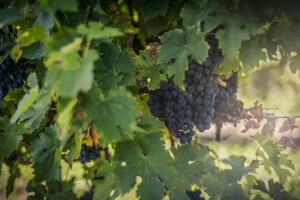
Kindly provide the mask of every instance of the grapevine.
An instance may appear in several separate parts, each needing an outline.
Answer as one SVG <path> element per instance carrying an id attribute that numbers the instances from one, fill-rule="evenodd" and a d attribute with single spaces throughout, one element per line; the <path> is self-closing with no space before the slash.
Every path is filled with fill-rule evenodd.
<path id="1" fill-rule="evenodd" d="M 9 1 L 0 0 L 0 199 L 143 199 L 147 200 L 160 199 L 181 200 L 196 199 L 298 199 L 300 195 L 298 187 L 300 170 L 299 165 L 299 94 L 300 32 L 299 1 L 225 1 L 209 0 L 205 1 L 137 0 L 110 1 L 48 0 Z M 216 142 L 212 141 L 214 130 Z"/>

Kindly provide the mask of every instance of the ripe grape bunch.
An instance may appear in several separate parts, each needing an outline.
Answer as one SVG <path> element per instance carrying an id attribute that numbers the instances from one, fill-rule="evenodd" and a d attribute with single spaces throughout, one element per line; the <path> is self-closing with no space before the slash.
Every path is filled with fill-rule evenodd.
<path id="1" fill-rule="evenodd" d="M 0 59 L 0 100 L 4 98 L 10 90 L 21 87 L 23 84 L 23 80 L 26 78 L 25 69 L 29 67 L 31 65 L 26 61 L 28 60 L 21 58 L 16 64 L 14 61 L 9 55 L 3 62 L 1 58 Z M 1 29 L 0 32 L 0 39 L 4 34 L 2 30 Z M 4 52 L 0 52 L 0 56 L 4 56 Z M 0 41 L 0 45 L 1 47 L 1 43 Z"/>
<path id="2" fill-rule="evenodd" d="M 82 144 L 81 148 L 80 157 L 80 162 L 84 164 L 84 163 L 89 162 L 92 160 L 96 159 L 100 155 L 99 150 L 96 146 L 87 146 L 86 144 Z"/>
<path id="3" fill-rule="evenodd" d="M 211 124 L 214 111 L 213 107 L 216 94 L 217 76 L 213 72 L 219 65 L 223 58 L 221 50 L 218 47 L 218 42 L 213 35 L 209 35 L 206 39 L 210 46 L 208 58 L 201 64 L 199 64 L 193 60 L 190 60 L 188 69 L 185 74 L 185 78 L 184 82 L 185 86 L 185 92 L 176 86 L 172 78 L 169 78 L 168 81 L 162 81 L 160 84 L 160 88 L 150 93 L 150 98 L 148 102 L 148 105 L 152 114 L 166 122 L 167 127 L 170 128 L 174 136 L 180 139 L 180 143 L 184 144 L 192 141 L 192 136 L 196 134 L 193 129 L 193 124 L 195 124 L 200 132 L 210 129 Z"/>
<path id="4" fill-rule="evenodd" d="M 225 83 L 225 85 L 223 84 L 219 84 L 218 87 L 218 92 L 215 101 L 215 113 L 213 118 L 213 122 L 216 123 L 225 123 L 227 122 L 232 123 L 236 123 L 236 121 L 240 116 L 243 110 L 243 103 L 237 99 L 238 84 L 237 83 L 238 79 L 238 75 L 237 72 L 233 72 L 231 76 L 227 77 L 225 75 L 221 75 L 219 78 L 221 82 Z"/>
<path id="5" fill-rule="evenodd" d="M 192 94 L 186 91 L 182 91 L 179 87 L 177 87 L 174 82 L 172 77 L 166 81 L 162 81 L 160 84 L 160 89 L 155 90 L 153 93 L 150 93 L 150 98 L 148 102 L 149 107 L 152 114 L 167 122 L 168 126 L 173 133 L 175 137 L 179 138 L 181 143 L 184 144 L 192 141 L 192 137 L 195 133 L 193 130 L 193 122 L 192 117 L 193 113 L 191 109 L 192 98 L 193 100 Z"/>
<path id="6" fill-rule="evenodd" d="M 217 75 L 213 74 L 214 70 L 218 67 L 221 62 L 223 58 L 222 52 L 218 47 L 218 42 L 214 35 L 212 34 L 206 37 L 206 40 L 210 46 L 207 59 L 201 64 L 199 64 L 192 60 L 189 65 L 189 67 L 185 75 L 185 84 L 186 90 L 192 94 L 194 98 L 194 101 L 192 109 L 194 111 L 193 115 L 194 119 L 194 123 L 197 127 L 200 132 L 210 129 L 213 115 L 214 113 L 214 103 L 217 90 Z"/>

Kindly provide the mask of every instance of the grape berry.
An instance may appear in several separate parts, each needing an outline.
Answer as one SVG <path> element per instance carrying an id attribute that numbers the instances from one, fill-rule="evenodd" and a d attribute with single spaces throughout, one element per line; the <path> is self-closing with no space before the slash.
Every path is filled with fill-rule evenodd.
<path id="1" fill-rule="evenodd" d="M 98 147 L 92 146 L 91 147 L 84 144 L 83 143 L 81 147 L 80 158 L 80 162 L 84 164 L 85 163 L 95 159 L 98 157 L 99 157 L 100 153 L 99 154 L 99 149 L 96 148 Z"/>

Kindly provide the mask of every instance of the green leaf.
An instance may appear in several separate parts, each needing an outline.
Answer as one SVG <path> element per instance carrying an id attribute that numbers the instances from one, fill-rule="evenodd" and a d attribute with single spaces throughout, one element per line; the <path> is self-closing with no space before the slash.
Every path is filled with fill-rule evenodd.
<path id="1" fill-rule="evenodd" d="M 10 156 L 18 147 L 19 143 L 22 139 L 22 134 L 26 133 L 25 132 L 25 130 L 22 125 L 15 124 L 11 124 L 7 118 L 0 118 L 0 139 L 1 143 L 0 148 L 0 163 L 2 163 L 4 158 Z M 0 172 L 1 174 L 1 169 L 2 165 L 0 165 Z"/>
<path id="2" fill-rule="evenodd" d="M 166 69 L 163 68 L 166 66 L 158 65 L 156 63 L 156 59 L 151 57 L 150 53 L 149 55 L 149 50 L 143 50 L 138 53 L 140 53 L 138 57 L 136 57 L 137 66 L 136 79 L 142 81 L 149 78 L 148 89 L 153 90 L 159 87 L 159 85 L 161 81 L 166 79 L 166 75 L 162 74 Z"/>
<path id="3" fill-rule="evenodd" d="M 236 182 L 228 183 L 228 179 L 229 177 L 227 171 L 222 171 L 216 174 L 212 174 L 210 173 L 204 177 L 204 186 L 206 187 L 206 191 L 212 199 L 217 199 L 218 197 L 223 199 L 230 200 L 234 200 L 238 199 L 240 200 L 247 199 L 240 184 Z"/>
<path id="4" fill-rule="evenodd" d="M 102 53 L 101 59 L 95 65 L 95 77 L 96 81 L 100 84 L 103 90 L 107 90 L 111 88 L 116 88 L 119 83 L 124 83 L 127 75 L 133 79 L 133 75 L 132 75 L 134 68 L 135 70 L 136 65 L 130 53 L 125 50 L 122 54 L 120 47 L 116 46 L 111 43 L 100 43 L 100 50 Z"/>
<path id="5" fill-rule="evenodd" d="M 45 34 L 48 35 L 49 35 L 51 31 L 55 24 L 54 18 L 53 17 L 50 13 L 46 12 L 44 12 L 38 16 L 35 22 L 35 24 L 38 24 L 43 26 L 44 28 Z"/>
<path id="6" fill-rule="evenodd" d="M 34 161 L 33 165 L 35 178 L 36 181 L 41 181 L 45 180 L 47 181 L 56 180 L 60 180 L 60 166 L 62 149 L 60 147 L 60 143 L 57 137 L 57 131 L 56 127 L 52 126 L 51 127 L 46 129 L 45 133 L 40 134 L 40 138 L 35 141 L 34 141 L 29 150 L 31 152 L 33 161 Z"/>
<path id="7" fill-rule="evenodd" d="M 17 60 L 21 57 L 23 52 L 23 48 L 26 47 L 30 46 L 32 44 L 37 43 L 37 42 L 45 39 L 45 31 L 43 26 L 41 25 L 36 25 L 27 29 L 19 35 L 16 41 L 17 43 L 12 50 L 11 53 L 12 54 L 16 56 Z M 41 53 L 43 53 L 43 48 L 42 51 Z"/>
<path id="8" fill-rule="evenodd" d="M 56 122 L 63 132 L 68 131 L 70 127 L 70 123 L 72 119 L 73 115 L 73 110 L 78 101 L 75 97 L 74 99 L 61 99 L 57 105 L 57 113 L 58 113 Z"/>
<path id="9" fill-rule="evenodd" d="M 266 53 L 262 51 L 262 48 L 260 44 L 261 36 L 256 36 L 247 41 L 243 42 L 242 45 L 240 52 L 239 57 L 242 63 L 243 67 L 247 68 L 248 69 L 261 66 L 259 64 L 260 61 L 266 61 L 267 57 L 267 55 Z"/>
<path id="10" fill-rule="evenodd" d="M 143 114 L 142 119 L 141 117 L 139 124 L 138 122 L 138 126 L 145 130 L 150 132 L 151 131 L 158 131 L 156 132 L 160 131 L 165 128 L 164 124 L 162 122 L 152 115 L 147 113 L 148 114 Z"/>
<path id="11" fill-rule="evenodd" d="M 188 199 L 187 195 L 183 192 L 190 188 L 191 185 L 195 184 L 199 184 L 200 179 L 205 171 L 205 163 L 209 153 L 209 149 L 204 146 L 201 146 L 197 144 L 193 143 L 194 144 L 189 144 L 181 146 L 176 149 L 171 149 L 175 159 L 170 165 L 176 169 L 176 175 L 174 179 L 173 178 L 174 185 L 170 190 L 169 195 L 171 199 Z"/>
<path id="12" fill-rule="evenodd" d="M 290 199 L 288 192 L 284 189 L 283 185 L 277 182 L 274 182 L 273 178 L 272 180 L 271 178 L 268 182 L 269 189 L 267 189 L 265 183 L 263 181 L 259 180 L 257 181 L 257 185 L 253 186 L 255 187 L 253 188 L 261 191 L 267 194 L 273 199 Z"/>
<path id="13" fill-rule="evenodd" d="M 114 172 L 114 167 L 106 160 L 102 160 L 100 164 L 97 172 L 96 177 L 103 177 L 101 181 L 101 179 L 96 181 L 95 182 L 94 199 L 103 199 L 112 198 L 117 196 L 120 194 L 122 194 L 118 180 L 118 178 Z M 112 197 L 111 194 L 114 189 L 114 193 Z"/>
<path id="14" fill-rule="evenodd" d="M 8 94 L 5 96 L 4 100 L 7 101 L 11 101 L 15 103 L 17 103 L 21 100 L 24 95 L 24 93 L 23 89 L 19 89 L 15 88 L 17 89 L 10 90 Z"/>
<path id="15" fill-rule="evenodd" d="M 89 50 L 83 58 L 82 63 L 79 62 L 78 53 L 74 52 L 67 53 L 63 56 L 58 54 L 53 55 L 48 59 L 50 67 L 47 72 L 45 81 L 45 85 L 50 86 L 54 89 L 57 90 L 59 95 L 63 97 L 67 97 L 71 98 L 76 96 L 80 91 L 86 92 L 92 87 L 94 62 L 99 58 L 98 53 L 94 50 Z"/>
<path id="16" fill-rule="evenodd" d="M 142 178 L 142 182 L 138 190 L 137 194 L 145 199 L 162 199 L 166 191 L 166 187 L 170 188 L 175 177 L 174 170 L 168 165 L 172 160 L 171 156 L 164 148 L 163 143 L 159 139 L 158 134 L 151 134 L 147 136 L 148 142 L 141 147 L 136 143 L 132 141 L 128 141 L 118 144 L 115 152 L 114 161 L 115 165 L 116 163 L 115 173 L 118 177 L 120 182 L 120 187 L 123 192 L 128 192 L 135 183 L 136 176 L 140 176 Z M 143 149 L 147 149 L 150 150 L 144 153 Z"/>
<path id="17" fill-rule="evenodd" d="M 255 171 L 259 166 L 260 162 L 257 160 L 253 160 L 249 166 L 245 166 L 246 157 L 242 156 L 236 156 L 232 155 L 227 159 L 223 160 L 224 163 L 229 164 L 232 168 L 232 170 L 228 171 L 227 171 L 230 176 L 229 176 L 232 181 L 237 181 L 241 180 L 243 176 L 250 173 Z"/>
<path id="18" fill-rule="evenodd" d="M 70 163 L 74 161 L 74 159 L 78 158 L 79 155 L 81 150 L 81 146 L 83 138 L 83 134 L 80 132 L 75 134 L 71 141 L 73 142 L 68 142 L 64 148 L 65 151 L 69 151 L 69 153 L 67 155 L 68 162 L 70 162 Z"/>
<path id="19" fill-rule="evenodd" d="M 187 2 L 183 7 L 180 14 L 180 15 L 183 19 L 183 23 L 186 27 L 191 26 L 197 24 L 206 17 L 207 13 L 204 11 L 201 12 L 201 11 L 206 4 L 208 0 L 194 0 Z"/>
<path id="20" fill-rule="evenodd" d="M 44 7 L 47 10 L 51 13 L 55 13 L 58 10 L 65 11 L 69 11 L 73 12 L 77 11 L 78 3 L 78 1 L 76 0 L 63 0 L 65 1 L 57 0 L 39 0 L 39 1 Z"/>
<path id="21" fill-rule="evenodd" d="M 142 25 L 145 30 L 146 30 L 148 34 L 154 37 L 156 37 L 161 33 L 164 31 L 169 29 L 171 25 L 170 22 L 170 20 L 168 18 L 160 16 L 159 16 L 155 18 L 147 21 Z"/>
<path id="22" fill-rule="evenodd" d="M 121 36 L 124 34 L 118 29 L 106 26 L 103 23 L 99 22 L 89 22 L 88 25 L 80 24 L 77 28 L 77 32 L 90 38 L 91 39 L 99 39 L 113 37 Z"/>
<path id="23" fill-rule="evenodd" d="M 279 178 L 280 183 L 284 184 L 288 177 L 292 175 L 290 171 L 295 169 L 293 164 L 286 154 L 281 153 L 281 149 L 280 148 L 275 142 L 268 139 L 268 137 L 257 134 L 255 136 L 251 136 L 261 145 L 259 146 L 263 149 L 258 152 L 258 156 L 262 158 L 263 160 L 262 165 L 263 163 L 264 169 L 271 175 L 274 171 Z"/>
<path id="24" fill-rule="evenodd" d="M 16 160 L 10 160 L 6 163 L 10 166 L 11 166 L 9 170 L 10 175 L 8 180 L 7 182 L 6 191 L 6 195 L 8 196 L 13 192 L 15 187 L 14 187 L 16 179 L 19 178 L 20 178 L 20 170 L 18 166 L 20 163 L 19 158 Z"/>
<path id="25" fill-rule="evenodd" d="M 33 88 L 37 86 L 38 86 L 38 82 L 36 73 L 32 73 L 28 76 L 27 81 L 27 83 L 28 87 L 32 89 Z"/>
<path id="26" fill-rule="evenodd" d="M 168 63 L 171 59 L 175 59 L 175 63 L 174 63 L 168 67 L 168 74 L 171 78 L 171 76 L 175 75 L 174 81 L 180 86 L 183 87 L 184 73 L 188 67 L 188 58 L 189 56 L 197 62 L 202 63 L 206 58 L 208 54 L 208 45 L 204 40 L 204 36 L 202 32 L 195 26 L 191 26 L 193 27 L 188 27 L 185 31 L 178 29 L 173 30 L 166 33 L 161 37 L 161 41 L 162 45 L 158 49 L 159 53 L 158 62 L 161 63 Z"/>
<path id="27" fill-rule="evenodd" d="M 216 33 L 216 37 L 219 41 L 219 47 L 221 48 L 224 55 L 232 59 L 239 55 L 239 48 L 240 50 L 243 41 L 250 39 L 250 35 L 248 31 L 244 31 L 240 29 L 241 28 L 234 24 L 227 28 L 220 30 Z"/>
<path id="28" fill-rule="evenodd" d="M 42 88 L 38 94 L 36 101 L 21 115 L 17 118 L 14 114 L 11 120 L 14 121 L 18 121 L 23 123 L 25 127 L 31 129 L 29 130 L 34 130 L 38 128 L 46 113 L 51 103 L 51 96 L 50 89 L 48 88 Z"/>
<path id="29" fill-rule="evenodd" d="M 135 3 L 136 7 L 140 10 L 143 17 L 146 21 L 154 18 L 160 15 L 163 16 L 165 15 L 168 8 L 168 0 L 150 0 L 152 1 L 144 0 L 137 0 L 133 3 Z"/>
<path id="30" fill-rule="evenodd" d="M 6 25 L 22 18 L 23 16 L 19 9 L 16 7 L 8 7 L 10 8 L 2 9 L 0 11 L 0 29 L 1 29 Z"/>
<path id="31" fill-rule="evenodd" d="M 73 189 L 74 185 L 73 181 L 61 181 L 41 182 L 36 182 L 35 180 L 31 180 L 28 184 L 26 189 L 29 193 L 33 193 L 35 195 L 30 195 L 28 196 L 28 200 L 47 199 L 52 199 L 50 200 L 59 199 L 78 199 L 74 193 L 73 194 Z"/>
<path id="32" fill-rule="evenodd" d="M 231 71 L 236 71 L 240 70 L 241 66 L 240 65 L 240 61 L 239 63 L 238 59 L 234 58 L 235 59 L 228 59 L 230 58 L 225 56 L 218 68 L 215 71 L 216 73 L 221 74 L 227 74 L 233 72 Z"/>
<path id="33" fill-rule="evenodd" d="M 44 43 L 45 42 L 40 41 L 36 42 L 26 47 L 24 47 L 22 57 L 33 60 L 35 59 L 39 59 L 43 57 L 44 55 Z"/>
<path id="34" fill-rule="evenodd" d="M 15 123 L 25 111 L 29 109 L 36 100 L 37 98 L 39 89 L 37 85 L 36 87 L 32 88 L 29 92 L 29 93 L 24 95 L 22 99 L 19 103 L 16 111 L 12 117 L 11 120 L 12 123 Z"/>
<path id="35" fill-rule="evenodd" d="M 118 141 L 122 140 L 125 135 L 128 137 L 133 137 L 133 131 L 137 130 L 136 125 L 137 118 L 138 116 L 138 112 L 134 110 L 136 104 L 131 96 L 129 92 L 122 88 L 111 90 L 105 96 L 95 87 L 85 94 L 83 94 L 81 99 L 79 100 L 80 104 L 79 106 L 86 112 L 86 118 L 87 122 L 93 121 L 94 127 L 101 132 L 101 142 L 104 146 L 109 143 L 116 140 Z"/>
<path id="36" fill-rule="evenodd" d="M 31 88 L 23 97 L 19 103 L 17 109 L 11 119 L 11 122 L 14 123 L 18 120 L 23 113 L 31 107 L 36 100 L 38 95 L 39 89 L 38 85 L 37 84 L 37 78 L 35 73 L 33 73 L 29 75 L 27 82 L 28 82 L 28 86 Z"/>

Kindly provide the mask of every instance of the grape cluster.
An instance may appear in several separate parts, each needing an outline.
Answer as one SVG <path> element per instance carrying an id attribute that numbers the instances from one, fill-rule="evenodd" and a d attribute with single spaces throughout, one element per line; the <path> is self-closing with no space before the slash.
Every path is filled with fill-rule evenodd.
<path id="1" fill-rule="evenodd" d="M 237 72 L 233 72 L 231 76 L 228 79 L 226 76 L 222 75 L 219 77 L 224 84 L 225 82 L 224 86 L 220 84 L 218 86 L 218 90 L 217 95 L 215 99 L 215 107 L 214 105 L 215 112 L 213 120 L 214 123 L 224 123 L 228 122 L 232 123 L 236 123 L 236 121 L 240 116 L 240 115 L 243 110 L 243 103 L 237 99 L 238 84 L 237 83 L 238 79 L 238 75 Z"/>
<path id="2" fill-rule="evenodd" d="M 168 124 L 168 126 L 171 130 L 175 137 L 179 138 L 181 143 L 184 144 L 192 141 L 192 136 L 196 134 L 193 129 L 193 113 L 191 103 L 193 103 L 193 98 L 192 94 L 186 91 L 182 91 L 179 87 L 176 86 L 172 77 L 166 81 L 161 81 L 160 88 L 156 90 L 150 94 L 150 98 L 148 102 L 148 105 L 152 114 L 162 119 L 165 118 Z"/>
<path id="3" fill-rule="evenodd" d="M 176 86 L 172 78 L 169 78 L 168 81 L 162 81 L 160 84 L 160 88 L 150 93 L 150 98 L 148 102 L 148 105 L 152 114 L 161 119 L 167 119 L 167 124 L 174 136 L 180 139 L 180 143 L 184 144 L 192 141 L 192 138 L 195 133 L 193 129 L 194 123 L 200 132 L 210 129 L 214 111 L 214 103 L 217 90 L 217 76 L 213 72 L 219 65 L 223 58 L 221 50 L 218 47 L 218 42 L 213 35 L 208 35 L 206 39 L 210 46 L 207 59 L 201 64 L 198 63 L 193 60 L 189 61 L 188 69 L 185 74 L 185 78 L 184 82 L 185 88 L 185 92 Z"/>
<path id="4" fill-rule="evenodd" d="M 14 61 L 11 57 L 8 56 L 3 62 L 1 58 L 0 59 L 0 100 L 4 98 L 10 90 L 21 87 L 23 84 L 23 80 L 26 78 L 25 73 L 25 69 L 31 66 L 30 65 L 27 61 L 28 60 L 21 58 L 16 64 Z M 4 34 L 2 30 L 1 29 L 0 32 L 0 39 Z M 4 52 L 0 52 L 0 56 L 4 56 Z M 1 47 L 1 43 L 0 41 L 0 45 Z"/>
<path id="5" fill-rule="evenodd" d="M 95 159 L 98 157 L 99 157 L 100 153 L 99 154 L 99 149 L 96 148 L 98 147 L 93 146 L 91 147 L 84 144 L 83 143 L 81 147 L 80 158 L 80 162 L 84 164 L 85 163 Z"/>
<path id="6" fill-rule="evenodd" d="M 201 191 L 199 190 L 191 191 L 187 190 L 189 191 L 186 191 L 187 196 L 191 199 L 189 200 L 204 200 L 204 198 L 199 195 L 201 195 Z"/>
<path id="7" fill-rule="evenodd" d="M 206 36 L 206 40 L 210 46 L 207 59 L 201 64 L 199 64 L 192 60 L 189 65 L 189 67 L 185 75 L 185 82 L 186 90 L 191 93 L 194 97 L 193 112 L 194 110 L 194 123 L 197 127 L 200 132 L 210 129 L 213 115 L 214 113 L 214 103 L 217 90 L 217 75 L 213 74 L 214 70 L 218 67 L 221 62 L 223 58 L 221 50 L 218 47 L 218 42 L 214 35 L 213 34 Z"/>

